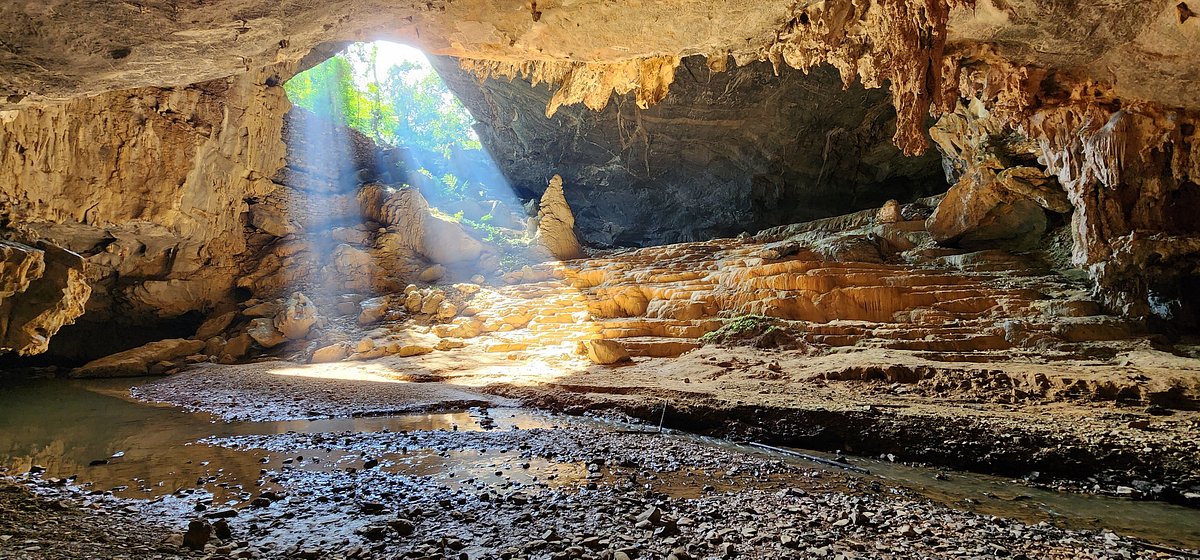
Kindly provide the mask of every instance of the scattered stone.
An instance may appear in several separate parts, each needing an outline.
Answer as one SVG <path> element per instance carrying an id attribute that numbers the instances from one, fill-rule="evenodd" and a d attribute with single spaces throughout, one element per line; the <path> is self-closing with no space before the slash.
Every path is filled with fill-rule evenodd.
<path id="1" fill-rule="evenodd" d="M 208 522 L 203 520 L 195 519 L 189 522 L 187 531 L 183 534 L 182 543 L 183 547 L 195 550 L 203 550 L 210 538 L 212 533 L 212 525 Z"/>
<path id="2" fill-rule="evenodd" d="M 293 292 L 286 302 L 282 311 L 274 317 L 273 326 L 285 337 L 290 340 L 299 340 L 307 337 L 309 332 L 318 319 L 316 308 L 312 301 L 306 296 L 300 292 Z"/>
<path id="3" fill-rule="evenodd" d="M 318 349 L 314 352 L 311 358 L 311 363 L 326 363 L 342 361 L 349 355 L 349 351 L 347 347 L 344 343 L 336 343 Z"/>
<path id="4" fill-rule="evenodd" d="M 252 320 L 247 332 L 248 335 L 263 348 L 272 348 L 281 344 L 289 340 L 274 325 L 274 320 L 266 318 L 257 318 Z"/>
<path id="5" fill-rule="evenodd" d="M 428 283 L 433 283 L 445 277 L 447 271 L 446 267 L 440 264 L 436 264 L 426 268 L 420 272 L 418 278 L 421 282 Z"/>
<path id="6" fill-rule="evenodd" d="M 591 361 L 597 364 L 613 364 L 628 361 L 631 359 L 628 353 L 620 343 L 610 340 L 592 340 L 583 342 L 583 348 L 586 355 Z"/>
<path id="7" fill-rule="evenodd" d="M 205 347 L 206 342 L 201 340 L 175 339 L 167 339 L 154 342 L 92 361 L 71 371 L 71 376 L 78 378 L 122 377 L 147 375 L 152 364 L 174 360 L 197 353 Z"/>
<path id="8" fill-rule="evenodd" d="M 381 320 L 386 314 L 389 308 L 389 303 L 390 299 L 387 295 L 363 300 L 359 305 L 361 310 L 357 318 L 358 325 L 366 325 L 375 323 Z"/>

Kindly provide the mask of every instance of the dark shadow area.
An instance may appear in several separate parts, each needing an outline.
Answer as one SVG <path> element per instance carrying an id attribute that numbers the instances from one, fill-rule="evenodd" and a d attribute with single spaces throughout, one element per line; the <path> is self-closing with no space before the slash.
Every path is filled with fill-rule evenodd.
<path id="1" fill-rule="evenodd" d="M 66 368 L 76 367 L 95 359 L 140 346 L 150 342 L 172 338 L 186 338 L 192 336 L 204 319 L 204 314 L 196 310 L 174 318 L 145 318 L 139 321 L 115 320 L 101 322 L 87 320 L 86 315 L 70 325 L 66 325 L 52 338 L 47 352 L 35 356 L 21 357 L 11 354 L 0 356 L 0 369 L 10 369 L 55 366 Z"/>
<path id="2" fill-rule="evenodd" d="M 833 67 L 817 67 L 808 74 L 782 66 L 777 77 L 769 62 L 754 63 L 720 72 L 711 72 L 704 56 L 687 57 L 677 69 L 668 97 L 647 109 L 638 109 L 632 93 L 615 98 L 599 113 L 580 105 L 562 107 L 551 119 L 543 116 L 554 86 L 533 86 L 526 79 L 479 81 L 451 58 L 431 57 L 434 67 L 478 122 L 476 132 L 520 198 L 539 197 L 553 174 L 561 174 L 581 241 L 598 247 L 654 245 L 732 236 L 742 232 L 837 215 L 880 205 L 890 198 L 906 201 L 944 191 L 947 185 L 936 149 L 921 157 L 905 157 L 892 143 L 896 116 L 886 89 L 867 90 L 857 83 L 846 91 Z"/>

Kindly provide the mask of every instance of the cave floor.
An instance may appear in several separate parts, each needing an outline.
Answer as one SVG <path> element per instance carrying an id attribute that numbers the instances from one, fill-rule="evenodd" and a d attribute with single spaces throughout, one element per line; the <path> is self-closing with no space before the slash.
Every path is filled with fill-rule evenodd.
<path id="1" fill-rule="evenodd" d="M 513 371 L 532 366 L 463 352 L 457 368 L 445 367 L 454 353 L 430 354 L 444 367 L 437 376 L 414 369 L 422 360 L 383 360 L 338 366 L 305 366 L 275 361 L 235 366 L 203 365 L 157 381 L 76 381 L 78 399 L 131 422 L 95 421 L 85 429 L 140 431 L 124 441 L 142 441 L 76 479 L 63 479 L 69 466 L 52 463 L 0 481 L 0 558 L 671 558 L 963 558 L 1179 558 L 1200 544 L 1197 510 L 1164 504 L 1042 490 L 1026 483 L 849 456 L 845 468 L 680 432 L 657 433 L 664 397 L 668 404 L 665 426 L 796 445 L 785 432 L 767 435 L 785 415 L 778 392 L 760 393 L 754 367 L 791 359 L 785 354 L 727 348 L 694 352 L 681 359 L 642 359 L 621 367 L 588 366 L 553 379 L 545 363 L 537 383 L 513 381 Z M 919 406 L 920 398 L 858 388 L 861 399 L 842 406 L 848 411 L 906 401 L 920 413 L 890 415 L 890 422 L 920 438 L 915 419 L 929 425 L 969 416 L 994 429 L 1002 420 L 1015 427 L 1039 413 L 992 405 L 941 404 Z M 128 476 L 155 451 L 178 464 L 164 476 L 132 476 L 128 488 L 83 484 L 90 471 L 111 469 Z M 832 393 L 812 383 L 792 387 L 792 410 L 832 409 Z M 720 391 L 701 375 L 712 357 L 737 365 Z M 659 371 L 658 379 L 620 390 L 603 388 L 640 368 Z M 1105 419 L 1116 411 L 1111 405 L 1058 404 L 1062 407 Z M 211 411 L 215 416 L 131 399 L 123 388 L 133 383 L 136 396 Z M 62 440 L 43 449 L 43 459 L 72 451 Z M 510 407 L 521 403 L 565 410 L 569 415 Z M 196 534 L 206 534 L 206 547 L 192 552 L 186 545 Z M 61 401 L 71 394 L 56 384 L 43 394 Z M 1069 438 L 1066 421 L 1042 428 Z M 675 374 L 695 380 L 673 382 L 693 387 L 690 394 L 671 386 Z M 88 417 L 64 417 L 54 422 L 85 423 Z M 37 392 L 20 397 L 37 408 Z M 623 414 L 651 419 L 640 425 Z"/>
<path id="2" fill-rule="evenodd" d="M 1076 361 L 1034 363 L 1012 360 L 982 364 L 934 362 L 906 350 L 872 349 L 813 356 L 805 352 L 707 345 L 676 358 L 642 358 L 610 367 L 563 355 L 499 354 L 466 348 L 412 357 L 309 365 L 272 361 L 230 366 L 203 364 L 134 390 L 139 397 L 212 413 L 228 420 L 264 420 L 396 413 L 450 406 L 522 405 L 572 414 L 617 414 L 704 435 L 906 461 L 1025 479 L 1040 486 L 1198 505 L 1200 488 L 1200 415 L 1186 398 L 1200 382 L 1195 360 L 1152 350 L 1131 351 L 1116 364 Z M 1137 391 L 1151 406 L 1115 397 Z"/>

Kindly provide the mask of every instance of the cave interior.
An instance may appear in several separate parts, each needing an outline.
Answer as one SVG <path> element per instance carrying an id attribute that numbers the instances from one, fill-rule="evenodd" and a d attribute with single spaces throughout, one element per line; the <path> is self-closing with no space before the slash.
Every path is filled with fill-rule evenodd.
<path id="1" fill-rule="evenodd" d="M 616 2 L 139 0 L 0 5 L 0 558 L 732 558 L 1161 558 L 1200 556 L 1200 148 L 1197 144 L 1200 20 L 1186 3 L 1157 0 L 1086 5 L 1055 0 L 892 0 Z"/>

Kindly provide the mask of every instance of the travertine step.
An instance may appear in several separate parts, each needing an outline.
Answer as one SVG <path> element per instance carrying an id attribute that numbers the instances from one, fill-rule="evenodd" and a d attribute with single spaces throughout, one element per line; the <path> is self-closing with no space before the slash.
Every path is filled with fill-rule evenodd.
<path id="1" fill-rule="evenodd" d="M 697 340 L 680 338 L 640 337 L 617 339 L 632 357 L 649 357 L 664 358 L 677 357 L 685 353 L 700 347 L 701 345 Z"/>

